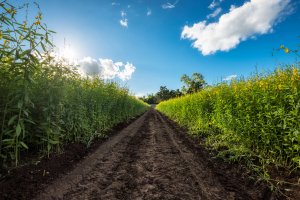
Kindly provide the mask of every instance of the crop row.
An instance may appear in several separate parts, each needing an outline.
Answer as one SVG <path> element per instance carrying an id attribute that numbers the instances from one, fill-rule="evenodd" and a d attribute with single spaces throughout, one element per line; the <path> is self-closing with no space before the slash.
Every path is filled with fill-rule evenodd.
<path id="1" fill-rule="evenodd" d="M 212 87 L 208 87 L 200 92 L 166 101 L 159 104 L 157 109 L 176 121 L 181 125 L 190 129 L 191 133 L 205 137 L 206 144 L 220 150 L 222 155 L 232 160 L 239 160 L 245 158 L 248 160 L 258 160 L 264 166 L 271 163 L 289 168 L 300 167 L 300 72 L 299 67 L 294 65 L 279 69 L 271 73 L 263 75 L 256 75 L 246 80 L 242 79 L 238 80 L 234 80 L 229 83 L 222 83 Z"/>

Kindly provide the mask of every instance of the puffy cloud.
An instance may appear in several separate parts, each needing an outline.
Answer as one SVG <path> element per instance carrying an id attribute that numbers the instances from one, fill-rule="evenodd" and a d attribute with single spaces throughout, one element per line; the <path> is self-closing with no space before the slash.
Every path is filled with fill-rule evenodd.
<path id="1" fill-rule="evenodd" d="M 221 8 L 217 8 L 214 12 L 208 15 L 207 16 L 208 20 L 210 18 L 213 18 L 219 15 L 222 11 L 222 9 Z"/>
<path id="2" fill-rule="evenodd" d="M 162 8 L 165 9 L 171 9 L 175 8 L 176 4 L 180 1 L 177 0 L 177 1 L 172 4 L 173 3 L 168 2 L 162 5 Z"/>
<path id="3" fill-rule="evenodd" d="M 134 72 L 136 68 L 135 67 L 133 64 L 127 62 L 126 64 L 120 63 L 122 64 L 119 69 L 120 70 L 121 67 L 123 67 L 123 70 L 121 71 L 119 71 L 118 75 L 118 77 L 122 80 L 128 80 L 132 77 L 131 76 Z"/>
<path id="4" fill-rule="evenodd" d="M 136 68 L 133 64 L 126 62 L 128 63 L 118 62 L 114 62 L 113 60 L 109 59 L 101 59 L 101 58 L 97 60 L 90 57 L 86 57 L 81 60 L 78 63 L 79 68 L 79 72 L 83 75 L 92 76 L 98 76 L 101 78 L 106 79 L 110 79 L 119 78 L 124 81 L 130 79 Z"/>
<path id="5" fill-rule="evenodd" d="M 230 75 L 226 77 L 222 80 L 225 81 L 229 81 L 233 79 L 237 78 L 237 75 Z"/>
<path id="6" fill-rule="evenodd" d="M 126 17 L 125 19 L 121 19 L 120 21 L 120 25 L 127 28 L 128 26 L 128 20 Z"/>
<path id="7" fill-rule="evenodd" d="M 235 5 L 231 5 L 230 7 L 230 11 L 234 10 L 236 7 Z"/>
<path id="8" fill-rule="evenodd" d="M 87 57 L 83 58 L 83 59 L 79 61 L 78 66 L 79 64 L 79 71 L 82 75 L 86 75 L 90 76 L 100 74 L 101 70 L 101 69 L 98 64 L 97 60 L 93 59 L 90 57 Z"/>
<path id="9" fill-rule="evenodd" d="M 234 48 L 242 41 L 260 34 L 266 34 L 273 31 L 272 27 L 279 21 L 284 14 L 284 12 L 288 7 L 290 0 L 250 0 L 252 1 L 244 3 L 241 7 L 231 7 L 231 10 L 227 13 L 220 16 L 218 22 L 212 23 L 207 23 L 207 21 L 201 21 L 190 27 L 185 25 L 180 36 L 184 39 L 188 39 L 193 40 L 193 47 L 198 49 L 203 55 L 208 55 L 213 54 L 218 51 L 228 51 L 233 48 Z"/>

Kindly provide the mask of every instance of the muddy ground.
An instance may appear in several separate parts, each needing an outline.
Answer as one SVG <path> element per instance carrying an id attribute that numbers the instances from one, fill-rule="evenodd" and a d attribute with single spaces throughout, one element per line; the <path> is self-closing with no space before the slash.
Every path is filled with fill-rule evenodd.
<path id="1" fill-rule="evenodd" d="M 161 114 L 153 109 L 151 109 L 120 132 L 101 144 L 94 152 L 76 164 L 74 168 L 67 173 L 52 181 L 52 183 L 31 195 L 38 199 L 125 199 L 123 200 L 154 199 L 160 200 L 169 199 L 205 199 L 209 200 L 220 199 L 239 199 L 243 200 L 252 199 L 283 199 L 271 193 L 267 186 L 262 183 L 258 183 L 246 176 L 242 167 L 226 163 L 217 159 L 212 158 L 209 152 L 202 147 L 189 137 L 186 132 L 177 126 Z"/>

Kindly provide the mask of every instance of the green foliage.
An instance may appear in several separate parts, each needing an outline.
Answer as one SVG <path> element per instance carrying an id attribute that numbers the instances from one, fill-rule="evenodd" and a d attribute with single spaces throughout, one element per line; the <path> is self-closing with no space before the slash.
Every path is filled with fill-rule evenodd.
<path id="1" fill-rule="evenodd" d="M 149 104 L 155 104 L 174 98 L 179 97 L 185 94 L 189 94 L 193 93 L 198 92 L 201 90 L 203 90 L 206 85 L 206 83 L 202 74 L 198 73 L 193 73 L 191 77 L 188 76 L 184 74 L 181 78 L 181 80 L 186 85 L 182 87 L 182 92 L 178 89 L 174 90 L 170 90 L 165 86 L 160 86 L 160 88 L 158 92 L 154 94 L 151 94 L 146 97 L 145 96 L 140 98 L 143 101 L 148 103 Z"/>
<path id="2" fill-rule="evenodd" d="M 179 89 L 175 90 L 170 90 L 165 86 L 160 86 L 160 90 L 155 94 L 151 94 L 146 97 L 139 98 L 143 101 L 149 104 L 156 104 L 162 101 L 164 101 L 173 98 L 181 96 L 182 94 Z"/>
<path id="3" fill-rule="evenodd" d="M 205 89 L 200 92 L 163 102 L 158 105 L 157 109 L 176 121 L 180 124 L 189 128 L 193 134 L 202 134 L 206 139 L 207 144 L 217 149 L 221 150 L 221 154 L 231 160 L 247 159 L 248 161 L 254 158 L 260 161 L 261 165 L 264 166 L 271 163 L 283 166 L 291 169 L 300 167 L 300 71 L 299 66 L 288 66 L 283 69 L 279 69 L 268 75 L 260 75 L 254 76 L 248 80 L 235 80 L 228 84 L 224 83 L 211 87 Z"/>
<path id="4" fill-rule="evenodd" d="M 149 94 L 146 96 L 140 97 L 139 99 L 149 104 L 157 104 L 158 101 L 156 95 L 154 94 Z"/>
<path id="5" fill-rule="evenodd" d="M 197 92 L 203 89 L 206 84 L 205 79 L 204 81 L 204 76 L 200 73 L 193 73 L 191 77 L 190 77 L 185 74 L 181 77 L 181 81 L 186 85 L 184 87 L 183 85 L 182 92 L 185 94 L 189 94 Z"/>
<path id="6" fill-rule="evenodd" d="M 0 5 L 1 12 L 0 23 L 0 119 L 1 126 L 0 135 L 0 159 L 2 164 L 12 161 L 17 165 L 20 159 L 20 153 L 28 149 L 32 151 L 39 150 L 48 154 L 52 151 L 60 151 L 63 144 L 76 141 L 89 145 L 95 137 L 104 137 L 108 130 L 117 124 L 129 120 L 147 110 L 147 105 L 128 94 L 128 90 L 113 83 L 106 83 L 98 78 L 89 79 L 83 78 L 70 66 L 56 60 L 51 56 L 50 52 L 52 45 L 48 38 L 53 31 L 48 30 L 46 25 L 41 23 L 42 17 L 41 12 L 36 16 L 35 21 L 31 24 L 27 21 L 19 23 L 15 16 L 23 7 L 17 8 L 4 1 Z"/>
<path id="7" fill-rule="evenodd" d="M 180 96 L 181 96 L 181 92 L 178 90 L 170 90 L 165 86 L 161 86 L 159 91 L 156 93 L 157 101 L 159 102 L 173 98 Z"/>

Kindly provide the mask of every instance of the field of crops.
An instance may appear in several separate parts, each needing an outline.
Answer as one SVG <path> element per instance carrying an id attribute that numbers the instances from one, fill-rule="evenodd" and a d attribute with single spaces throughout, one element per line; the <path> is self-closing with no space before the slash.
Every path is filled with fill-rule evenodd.
<path id="1" fill-rule="evenodd" d="M 4 74 L 1 74 L 0 95 L 0 115 L 1 123 L 0 150 L 2 159 L 13 159 L 18 163 L 20 152 L 26 149 L 38 149 L 48 153 L 54 149 L 59 151 L 62 144 L 70 142 L 83 142 L 88 144 L 96 137 L 101 137 L 105 135 L 109 129 L 119 123 L 127 121 L 145 111 L 147 107 L 144 103 L 129 95 L 127 90 L 118 86 L 114 83 L 105 83 L 101 80 L 97 79 L 90 80 L 81 78 L 72 71 L 60 73 L 61 68 L 49 65 L 44 66 L 39 65 L 35 67 L 37 71 L 30 80 L 26 80 L 21 72 L 21 69 L 15 71 L 11 70 L 5 76 L 9 81 L 3 81 Z"/>
<path id="2" fill-rule="evenodd" d="M 179 124 L 188 128 L 192 134 L 200 135 L 204 137 L 207 144 L 221 151 L 220 155 L 233 160 L 245 159 L 246 160 L 259 160 L 262 167 L 271 163 L 291 169 L 300 168 L 300 162 L 300 71 L 299 66 L 288 66 L 264 75 L 257 75 L 247 79 L 233 80 L 230 84 L 224 83 L 212 87 L 208 87 L 201 92 L 185 96 L 160 103 L 157 107 L 158 110 L 164 113 Z"/>
<path id="3" fill-rule="evenodd" d="M 99 79 L 84 79 L 72 71 L 65 71 L 60 74 L 61 68 L 49 65 L 39 65 L 34 69 L 37 70 L 29 80 L 25 80 L 23 69 L 13 70 L 9 70 L 8 74 L 1 74 L 0 95 L 0 117 L 1 121 L 0 150 L 2 159 L 13 159 L 18 163 L 20 152 L 25 149 L 31 149 L 35 148 L 49 153 L 52 149 L 59 150 L 62 144 L 69 142 L 83 142 L 88 144 L 96 137 L 102 137 L 111 128 L 119 123 L 127 121 L 145 111 L 147 107 L 144 103 L 129 95 L 127 90 L 114 83 L 105 83 Z M 3 77 L 7 78 L 4 83 Z M 1 64 L 1 72 L 3 72 L 2 66 Z"/>
<path id="4" fill-rule="evenodd" d="M 51 55 L 52 44 L 49 38 L 53 32 L 47 29 L 46 25 L 41 23 L 42 14 L 38 13 L 34 21 L 19 22 L 15 16 L 19 11 L 6 2 L 2 2 L 0 6 L 3 11 L 1 15 L 0 48 L 0 124 L 0 163 L 5 164 L 13 160 L 17 166 L 23 151 L 39 151 L 48 154 L 53 151 L 60 151 L 63 144 L 74 142 L 82 142 L 89 145 L 95 137 L 103 137 L 109 129 L 121 122 L 125 122 L 147 110 L 148 105 L 140 101 L 129 94 L 128 90 L 112 82 L 105 82 L 97 77 L 89 78 L 84 78 L 75 70 L 75 66 L 71 66 L 63 60 L 58 60 Z"/>

